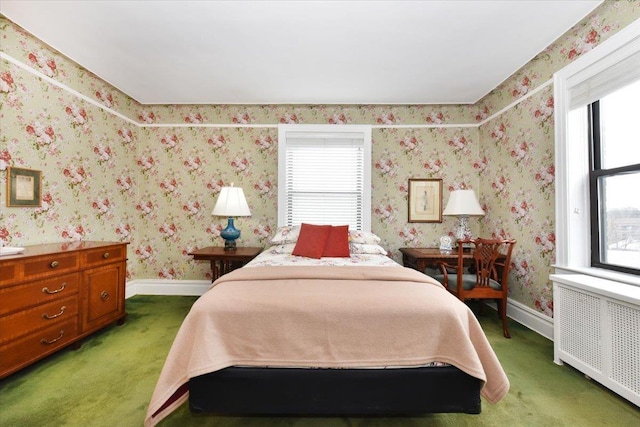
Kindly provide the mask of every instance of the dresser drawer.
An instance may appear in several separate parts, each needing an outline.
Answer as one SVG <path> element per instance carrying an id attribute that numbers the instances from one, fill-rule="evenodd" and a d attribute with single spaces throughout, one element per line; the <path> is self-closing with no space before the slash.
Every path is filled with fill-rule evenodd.
<path id="1" fill-rule="evenodd" d="M 83 264 L 87 267 L 94 267 L 116 261 L 122 260 L 126 258 L 126 246 L 112 246 L 84 251 L 85 261 Z"/>
<path id="2" fill-rule="evenodd" d="M 57 324 L 14 341 L 6 345 L 0 347 L 0 379 L 8 374 L 28 365 L 41 358 L 72 342 L 78 336 L 78 325 L 76 319 Z"/>
<path id="3" fill-rule="evenodd" d="M 82 277 L 80 273 L 73 273 L 26 284 L 4 288 L 0 288 L 0 316 L 51 301 L 69 297 L 78 293 L 79 285 Z"/>
<path id="4" fill-rule="evenodd" d="M 120 317 L 124 314 L 124 287 L 121 285 L 124 283 L 125 267 L 124 262 L 114 264 L 85 271 L 83 282 L 83 315 L 82 332 L 98 327 L 100 325 L 106 324 Z"/>
<path id="5" fill-rule="evenodd" d="M 22 264 L 15 262 L 4 262 L 0 264 L 0 286 L 9 284 L 16 281 L 20 280 L 20 273 L 22 270 Z"/>
<path id="6" fill-rule="evenodd" d="M 2 344 L 28 334 L 39 329 L 43 329 L 48 327 L 54 323 L 58 323 L 73 319 L 77 324 L 78 318 L 78 296 L 73 296 L 68 298 L 57 300 L 44 304 L 6 316 L 0 318 L 0 344 Z"/>
<path id="7" fill-rule="evenodd" d="M 79 256 L 75 253 L 66 254 L 62 253 L 56 255 L 39 258 L 28 259 L 24 264 L 24 278 L 27 279 L 40 276 L 47 274 L 54 274 L 61 273 L 79 268 Z"/>

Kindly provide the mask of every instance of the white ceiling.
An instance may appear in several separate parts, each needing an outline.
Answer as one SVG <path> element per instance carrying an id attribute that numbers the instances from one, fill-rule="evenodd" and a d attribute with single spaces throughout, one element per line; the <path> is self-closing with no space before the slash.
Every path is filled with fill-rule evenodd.
<path id="1" fill-rule="evenodd" d="M 55 1 L 1 0 L 0 8 L 2 14 L 48 44 L 143 104 L 424 104 L 475 103 L 592 11 L 601 1 L 564 0 L 438 1 Z"/>

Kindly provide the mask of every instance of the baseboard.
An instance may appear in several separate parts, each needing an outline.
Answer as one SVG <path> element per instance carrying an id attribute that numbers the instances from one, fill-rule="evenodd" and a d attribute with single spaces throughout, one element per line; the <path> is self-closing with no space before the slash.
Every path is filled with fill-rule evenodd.
<path id="1" fill-rule="evenodd" d="M 140 280 L 135 280 L 127 282 L 125 294 L 126 299 L 136 295 L 163 295 L 186 296 L 200 296 L 206 292 L 211 286 L 211 282 L 207 280 L 167 280 L 144 279 Z"/>
<path id="2" fill-rule="evenodd" d="M 211 284 L 208 280 L 166 280 L 145 279 L 141 280 L 135 280 L 127 282 L 125 297 L 129 298 L 135 295 L 163 295 L 186 296 L 199 296 L 205 293 L 209 288 Z M 509 299 L 507 309 L 508 317 L 548 339 L 553 340 L 553 319 L 531 309 L 518 302 Z M 487 304 L 495 309 L 495 304 Z"/>
<path id="3" fill-rule="evenodd" d="M 554 331 L 553 326 L 553 318 L 549 317 L 526 306 L 516 301 L 508 299 L 508 305 L 507 309 L 508 317 L 514 320 L 550 340 L 553 341 L 553 335 Z"/>
<path id="4" fill-rule="evenodd" d="M 545 315 L 535 311 L 530 308 L 525 306 L 519 302 L 508 299 L 507 304 L 507 313 L 508 317 L 546 338 L 553 341 L 553 319 Z M 495 310 L 497 310 L 496 304 L 492 301 L 485 304 Z"/>

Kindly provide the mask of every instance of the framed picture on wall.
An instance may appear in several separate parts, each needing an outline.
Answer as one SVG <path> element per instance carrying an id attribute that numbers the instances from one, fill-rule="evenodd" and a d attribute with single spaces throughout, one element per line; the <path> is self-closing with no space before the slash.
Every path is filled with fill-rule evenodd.
<path id="1" fill-rule="evenodd" d="M 41 171 L 21 168 L 7 167 L 7 207 L 37 207 L 41 206 Z"/>
<path id="2" fill-rule="evenodd" d="M 442 179 L 409 179 L 408 196 L 408 222 L 442 223 L 442 195 L 443 183 Z"/>

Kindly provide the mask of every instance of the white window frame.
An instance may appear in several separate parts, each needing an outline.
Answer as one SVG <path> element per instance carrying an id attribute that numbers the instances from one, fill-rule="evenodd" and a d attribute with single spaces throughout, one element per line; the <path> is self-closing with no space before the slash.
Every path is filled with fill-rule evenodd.
<path id="1" fill-rule="evenodd" d="M 363 177 L 364 181 L 363 200 L 363 218 L 362 223 L 363 231 L 371 231 L 371 174 L 372 128 L 368 125 L 326 125 L 300 124 L 296 125 L 282 124 L 278 126 L 278 227 L 286 225 L 286 205 L 287 201 L 286 190 L 286 154 L 287 132 L 307 132 L 311 134 L 317 133 L 318 135 L 336 133 L 346 133 L 351 132 L 363 135 L 364 161 Z"/>
<path id="2" fill-rule="evenodd" d="M 589 145 L 587 135 L 580 133 L 588 127 L 569 128 L 569 113 L 577 97 L 583 98 L 584 94 L 580 89 L 585 87 L 584 83 L 588 81 L 598 81 L 597 77 L 612 69 L 626 59 L 640 52 L 640 20 L 637 20 L 595 48 L 561 70 L 554 74 L 555 126 L 556 208 L 556 263 L 554 267 L 560 272 L 575 272 L 640 286 L 640 276 L 590 267 L 590 245 L 589 164 Z M 629 76 L 622 74 L 619 79 L 625 79 Z M 584 121 L 588 120 L 585 113 Z"/>

